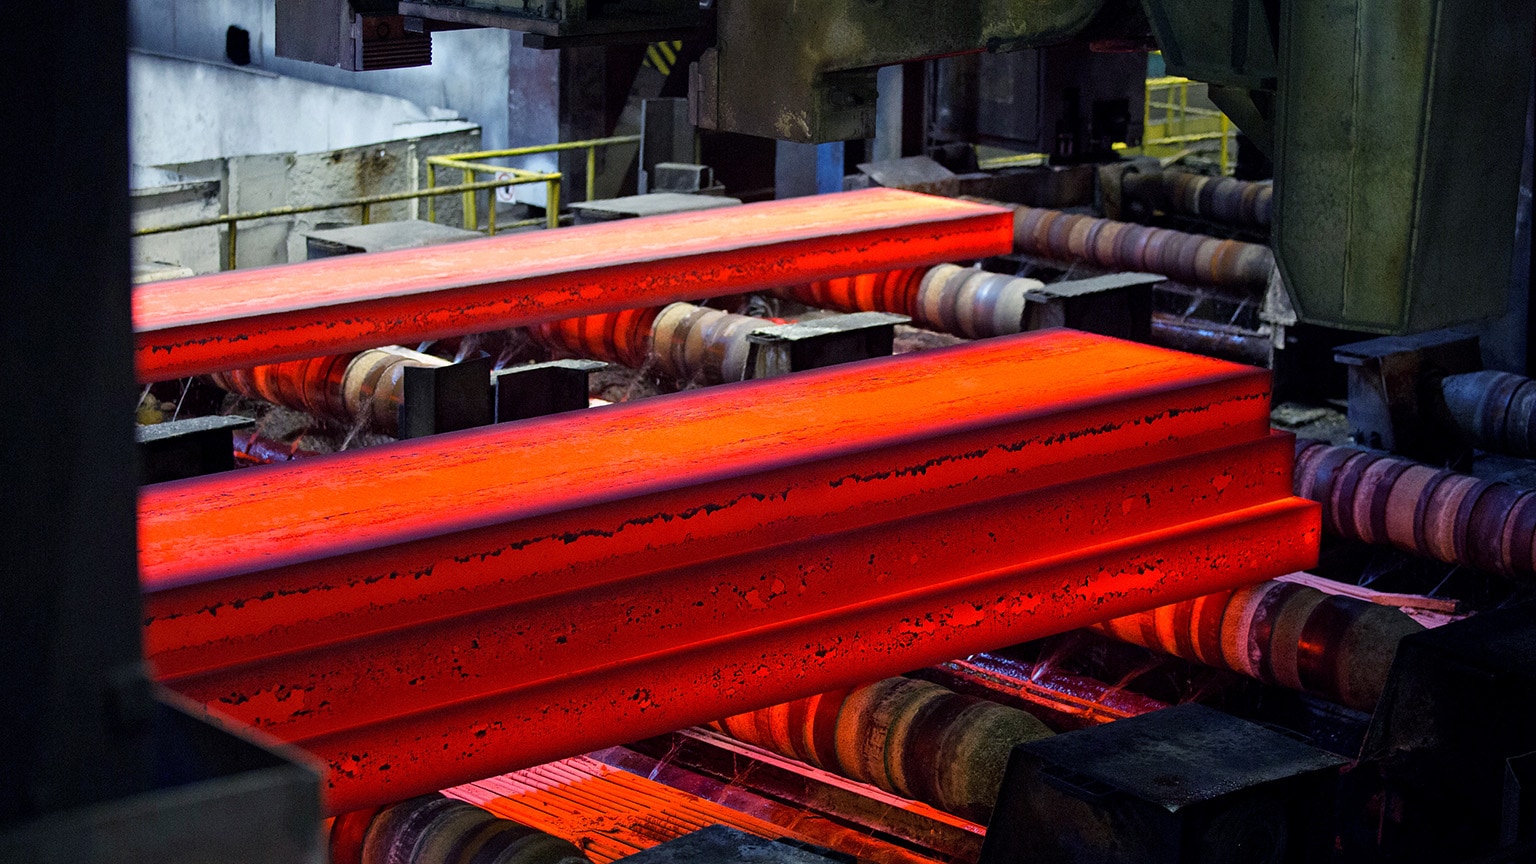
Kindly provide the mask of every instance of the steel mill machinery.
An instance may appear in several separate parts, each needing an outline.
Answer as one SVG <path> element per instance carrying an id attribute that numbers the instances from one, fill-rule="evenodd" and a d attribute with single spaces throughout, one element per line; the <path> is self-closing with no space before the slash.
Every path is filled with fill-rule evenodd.
<path id="1" fill-rule="evenodd" d="M 431 64 L 434 32 L 501 27 L 557 61 L 559 127 L 611 136 L 642 62 L 656 78 L 622 199 L 591 201 L 600 156 L 568 147 L 528 230 L 498 230 L 484 153 L 456 156 L 470 240 L 376 251 L 355 227 L 310 236 L 311 261 L 238 270 L 234 214 L 222 214 L 225 270 L 129 286 L 127 11 L 115 3 L 16 6 L 3 33 L 5 142 L 48 152 L 55 168 L 14 171 L 4 219 L 6 431 L 0 861 L 441 862 L 1482 862 L 1536 860 L 1536 389 L 1530 377 L 1533 2 L 1212 0 L 271 0 L 275 55 L 358 72 Z M 1173 129 L 1175 111 L 1221 124 L 1212 135 Z"/>

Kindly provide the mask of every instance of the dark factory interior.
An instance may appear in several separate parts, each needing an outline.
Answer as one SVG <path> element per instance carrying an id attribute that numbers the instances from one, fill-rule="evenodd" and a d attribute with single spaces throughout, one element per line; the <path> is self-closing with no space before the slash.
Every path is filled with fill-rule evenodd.
<path id="1" fill-rule="evenodd" d="M 1531 228 L 1536 0 L 93 0 L 5 6 L 0 134 L 18 158 L 3 208 L 3 600 L 0 604 L 0 864 L 1358 864 L 1536 862 L 1536 391 Z"/>

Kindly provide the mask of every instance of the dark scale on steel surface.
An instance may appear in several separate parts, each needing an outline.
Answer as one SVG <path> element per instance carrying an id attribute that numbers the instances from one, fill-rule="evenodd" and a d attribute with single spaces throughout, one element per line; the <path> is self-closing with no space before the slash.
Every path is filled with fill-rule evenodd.
<path id="1" fill-rule="evenodd" d="M 1006 252 L 1011 214 L 1000 208 L 891 190 L 864 191 L 733 207 L 724 213 L 671 215 L 649 219 L 642 230 L 623 222 L 416 249 L 335 257 L 277 268 L 229 272 L 137 286 L 133 299 L 139 381 L 153 381 L 334 353 L 540 323 L 563 318 L 786 285 L 872 268 L 892 268 Z"/>
<path id="2" fill-rule="evenodd" d="M 791 388 L 760 381 L 684 393 L 569 416 L 462 432 L 285 466 L 282 486 L 233 476 L 193 481 L 147 495 L 141 504 L 148 649 L 164 682 L 203 701 L 239 697 L 222 708 L 341 767 L 330 776 L 333 806 L 348 809 L 577 753 L 1070 628 L 1311 564 L 1317 535 L 1315 505 L 1290 497 L 1290 440 L 1269 434 L 1264 372 L 1070 331 L 1051 331 L 801 373 Z M 462 732 L 493 717 L 521 733 L 480 739 Z M 707 475 L 677 473 L 709 452 Z M 522 548 L 520 542 L 570 536 L 577 540 Z M 607 698 L 645 690 L 648 699 Z"/>

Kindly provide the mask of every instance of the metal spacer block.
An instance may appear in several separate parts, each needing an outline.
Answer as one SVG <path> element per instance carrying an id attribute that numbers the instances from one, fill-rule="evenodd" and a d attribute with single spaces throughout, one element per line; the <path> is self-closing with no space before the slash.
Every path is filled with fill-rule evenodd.
<path id="1" fill-rule="evenodd" d="M 568 359 L 498 370 L 492 374 L 494 422 L 500 423 L 583 409 L 589 406 L 589 374 L 609 365 L 599 361 L 580 359 Z"/>
<path id="2" fill-rule="evenodd" d="M 404 394 L 399 410 L 399 438 L 407 439 L 489 425 L 493 418 L 489 386 L 492 364 L 491 358 L 478 358 L 440 367 L 407 366 L 404 370 Z"/>
<path id="3" fill-rule="evenodd" d="M 136 427 L 141 485 L 183 479 L 231 470 L 235 467 L 232 432 L 252 428 L 256 421 L 252 418 L 240 416 L 209 416 Z"/>
<path id="4" fill-rule="evenodd" d="M 894 327 L 912 320 L 905 316 L 877 311 L 829 316 L 812 320 L 761 328 L 748 333 L 749 351 L 746 366 L 748 379 L 765 378 L 877 357 L 891 355 L 894 344 Z"/>

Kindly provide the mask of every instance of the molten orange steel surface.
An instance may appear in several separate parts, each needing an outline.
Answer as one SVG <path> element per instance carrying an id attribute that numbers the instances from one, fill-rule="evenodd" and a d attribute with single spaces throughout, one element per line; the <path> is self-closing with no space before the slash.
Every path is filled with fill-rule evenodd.
<path id="1" fill-rule="evenodd" d="M 1012 213 L 1001 208 L 893 190 L 876 189 L 548 231 L 516 234 L 430 248 L 338 257 L 280 267 L 258 268 L 136 286 L 133 307 L 138 378 L 146 382 L 406 342 L 418 341 L 730 293 L 779 287 L 852 273 L 995 255 L 1012 249 Z"/>
<path id="2" fill-rule="evenodd" d="M 147 650 L 163 681 L 218 711 L 309 749 L 327 763 L 332 808 L 354 809 L 808 695 L 1301 569 L 1316 560 L 1317 505 L 1290 497 L 1291 442 L 1268 432 L 1268 377 L 1261 370 L 1068 331 L 1048 331 L 543 419 L 145 488 L 139 507 Z"/>

